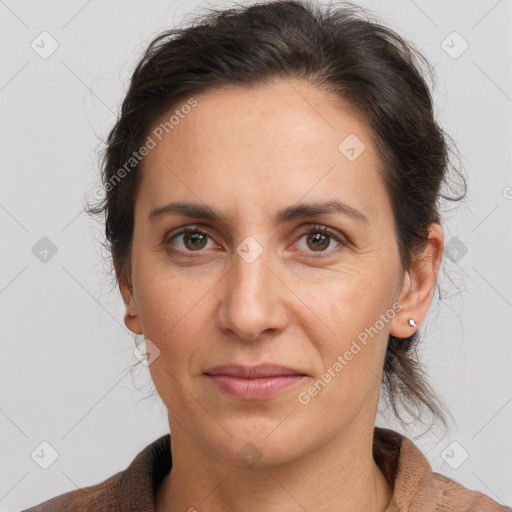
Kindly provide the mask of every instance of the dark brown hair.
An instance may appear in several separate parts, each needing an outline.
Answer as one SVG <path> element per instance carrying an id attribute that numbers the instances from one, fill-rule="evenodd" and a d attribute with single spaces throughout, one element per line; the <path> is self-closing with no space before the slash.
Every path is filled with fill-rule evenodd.
<path id="1" fill-rule="evenodd" d="M 422 71 L 434 82 L 435 76 L 431 66 L 412 44 L 368 15 L 362 8 L 346 2 L 325 6 L 305 0 L 301 1 L 274 1 L 234 7 L 223 10 L 209 9 L 184 28 L 166 30 L 153 40 L 136 66 L 117 121 L 108 137 L 102 157 L 102 182 L 106 195 L 86 211 L 105 218 L 106 246 L 111 253 L 116 277 L 130 283 L 131 246 L 134 226 L 134 206 L 140 182 L 140 164 L 132 161 L 130 168 L 125 165 L 145 143 L 154 121 L 171 108 L 204 91 L 223 85 L 256 87 L 280 78 L 303 79 L 325 91 L 362 115 L 370 127 L 383 169 L 382 179 L 391 200 L 401 263 L 405 271 L 427 243 L 429 224 L 440 221 L 439 198 L 457 201 L 466 195 L 466 180 L 451 162 L 451 139 L 435 121 L 432 96 Z M 419 335 L 416 331 L 412 336 L 402 339 L 390 336 L 385 360 L 382 389 L 395 415 L 404 424 L 397 406 L 402 405 L 407 413 L 421 421 L 421 413 L 427 410 L 446 426 L 442 402 L 430 387 L 415 354 Z M 455 199 L 439 193 L 450 169 L 456 170 L 463 182 L 464 193 Z"/>

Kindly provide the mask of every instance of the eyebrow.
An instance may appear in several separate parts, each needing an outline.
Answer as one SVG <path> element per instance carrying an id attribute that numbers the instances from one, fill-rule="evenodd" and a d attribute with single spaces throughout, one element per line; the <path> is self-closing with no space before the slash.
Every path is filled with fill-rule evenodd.
<path id="1" fill-rule="evenodd" d="M 330 201 L 326 202 L 304 203 L 288 207 L 278 211 L 273 220 L 277 223 L 281 223 L 306 217 L 311 217 L 329 213 L 338 213 L 354 219 L 355 220 L 369 224 L 367 217 L 360 211 L 345 203 L 338 201 Z M 151 222 L 168 215 L 180 215 L 214 221 L 223 222 L 227 222 L 228 218 L 220 211 L 210 206 L 198 203 L 182 202 L 173 202 L 166 205 L 156 208 L 150 212 L 147 219 Z"/>

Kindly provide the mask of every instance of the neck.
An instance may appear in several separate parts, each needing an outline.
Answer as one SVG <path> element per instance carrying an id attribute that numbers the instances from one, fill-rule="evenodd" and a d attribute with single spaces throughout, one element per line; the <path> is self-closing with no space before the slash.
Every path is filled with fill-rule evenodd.
<path id="1" fill-rule="evenodd" d="M 358 512 L 362 510 L 374 512 L 384 512 L 390 502 L 393 492 L 374 460 L 372 455 L 373 427 L 364 431 L 353 429 L 337 436 L 312 453 L 286 464 L 266 467 L 241 467 L 217 458 L 192 441 L 187 432 L 178 423 L 173 425 L 171 438 L 172 468 L 157 491 L 155 502 L 156 512 L 169 512 L 177 510 L 208 512 L 227 510 L 234 512 L 258 512 L 262 510 L 270 512 L 288 512 L 300 510 L 314 510 L 318 512 Z"/>

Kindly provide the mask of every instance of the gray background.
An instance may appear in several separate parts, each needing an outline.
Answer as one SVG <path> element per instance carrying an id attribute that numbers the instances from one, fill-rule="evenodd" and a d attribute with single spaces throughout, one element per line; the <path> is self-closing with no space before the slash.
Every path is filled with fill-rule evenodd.
<path id="1" fill-rule="evenodd" d="M 177 23 L 205 1 L 28 1 L 0 0 L 1 67 L 0 80 L 2 186 L 0 190 L 1 239 L 0 296 L 3 356 L 0 361 L 0 511 L 19 510 L 62 493 L 99 482 L 125 468 L 142 448 L 169 430 L 165 409 L 157 395 L 146 398 L 153 388 L 147 367 L 139 365 L 132 372 L 134 339 L 123 323 L 123 307 L 118 293 L 111 291 L 101 248 L 102 227 L 81 213 L 83 197 L 97 184 L 97 149 L 113 123 L 133 67 L 152 37 Z M 468 199 L 445 215 L 445 256 L 440 279 L 444 299 L 434 298 L 428 318 L 419 328 L 427 336 L 420 351 L 436 390 L 444 397 L 456 422 L 442 440 L 431 431 L 416 441 L 435 470 L 508 505 L 512 504 L 512 385 L 510 375 L 512 356 L 512 175 L 511 171 L 512 111 L 512 0 L 454 1 L 359 1 L 376 12 L 384 22 L 415 43 L 436 68 L 438 80 L 435 96 L 439 121 L 458 143 L 469 182 Z M 35 451 L 51 457 L 51 449 L 40 443 L 47 442 L 58 452 L 58 458 L 45 470 L 30 456 Z M 379 424 L 400 430 L 391 419 L 379 414 Z M 45 31 L 59 44 L 55 52 L 45 59 L 52 43 Z M 49 246 L 46 236 L 58 251 L 40 252 Z"/>

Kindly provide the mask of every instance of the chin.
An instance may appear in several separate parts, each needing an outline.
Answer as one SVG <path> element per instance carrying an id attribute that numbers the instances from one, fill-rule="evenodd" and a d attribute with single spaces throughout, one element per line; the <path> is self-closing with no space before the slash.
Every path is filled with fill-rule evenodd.
<path id="1" fill-rule="evenodd" d="M 306 442 L 311 436 L 306 436 L 302 440 L 300 434 L 309 431 L 305 428 L 296 428 L 290 429 L 291 424 L 281 423 L 283 419 L 266 419 L 262 421 L 251 420 L 246 420 L 231 426 L 225 424 L 226 429 L 232 436 L 227 435 L 220 439 L 209 441 L 210 447 L 215 446 L 214 451 L 222 458 L 228 462 L 247 467 L 256 467 L 260 468 L 278 466 L 292 461 L 298 457 L 302 451 L 307 448 Z"/>

